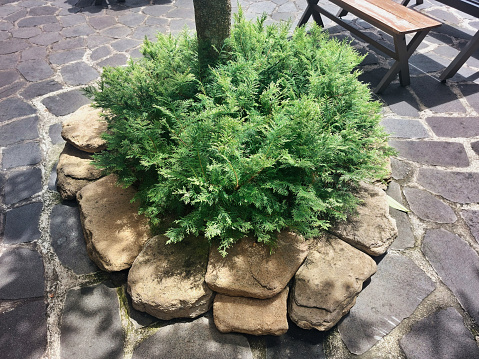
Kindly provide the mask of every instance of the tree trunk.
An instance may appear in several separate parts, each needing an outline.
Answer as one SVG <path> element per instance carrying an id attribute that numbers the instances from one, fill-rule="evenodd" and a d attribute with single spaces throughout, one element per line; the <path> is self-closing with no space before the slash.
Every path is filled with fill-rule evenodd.
<path id="1" fill-rule="evenodd" d="M 197 32 L 200 69 L 201 68 L 203 72 L 209 65 L 213 65 L 216 61 L 218 57 L 218 52 L 222 48 L 224 40 L 230 35 L 231 19 L 231 0 L 193 0 L 195 12 L 196 30 Z"/>

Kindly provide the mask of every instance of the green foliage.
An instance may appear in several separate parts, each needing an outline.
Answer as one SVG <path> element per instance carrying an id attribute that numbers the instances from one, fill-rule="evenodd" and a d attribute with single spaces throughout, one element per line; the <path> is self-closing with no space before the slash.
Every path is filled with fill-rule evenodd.
<path id="1" fill-rule="evenodd" d="M 105 68 L 98 87 L 86 90 L 97 106 L 105 110 L 110 132 L 106 136 L 109 149 L 95 157 L 98 164 L 109 172 L 118 174 L 121 183 L 126 186 L 137 185 L 141 209 L 156 226 L 167 215 L 174 215 L 176 219 L 165 232 L 172 242 L 178 242 L 190 234 L 203 234 L 210 240 L 219 239 L 222 252 L 239 238 L 252 233 L 261 242 L 274 245 L 273 233 L 287 227 L 308 236 L 317 235 L 320 230 L 327 228 L 332 220 L 344 219 L 357 203 L 350 190 L 361 180 L 379 178 L 384 175 L 384 162 L 390 151 L 386 144 L 386 135 L 378 125 L 380 105 L 371 100 L 368 88 L 357 80 L 358 73 L 355 69 L 362 59 L 348 44 L 329 39 L 327 34 L 314 25 L 308 32 L 300 27 L 290 38 L 287 24 L 264 26 L 264 17 L 254 22 L 247 22 L 240 13 L 235 18 L 230 37 L 226 43 L 219 62 L 206 77 L 199 79 L 196 37 L 185 33 L 178 38 L 159 34 L 155 43 L 145 40 L 143 58 L 123 68 Z"/>

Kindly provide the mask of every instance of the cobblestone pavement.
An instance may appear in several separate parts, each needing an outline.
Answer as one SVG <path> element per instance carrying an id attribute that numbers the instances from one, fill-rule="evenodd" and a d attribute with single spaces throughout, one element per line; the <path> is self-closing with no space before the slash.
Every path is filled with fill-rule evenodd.
<path id="1" fill-rule="evenodd" d="M 430 33 L 410 60 L 411 86 L 403 88 L 395 81 L 379 99 L 384 102 L 384 126 L 392 136 L 390 144 L 399 150 L 399 156 L 392 159 L 393 181 L 388 190 L 390 195 L 412 210 L 408 214 L 391 209 L 399 227 L 399 236 L 388 253 L 379 263 L 377 273 L 359 297 L 351 312 L 338 326 L 326 333 L 301 330 L 292 324 L 288 333 L 280 337 L 253 337 L 234 334 L 222 335 L 213 328 L 211 314 L 192 321 L 164 322 L 133 310 L 125 293 L 125 273 L 107 274 L 100 272 L 86 255 L 77 208 L 74 203 L 62 203 L 55 189 L 55 165 L 64 143 L 60 135 L 62 119 L 87 102 L 80 89 L 97 79 L 104 65 L 124 65 L 129 59 L 140 56 L 138 49 L 144 36 L 153 39 L 157 31 L 177 33 L 185 27 L 194 28 L 193 0 L 128 0 L 123 4 L 104 2 L 103 6 L 92 6 L 93 0 L 0 0 L 0 358 L 98 359 L 123 358 L 429 358 L 479 358 L 479 83 L 479 53 L 474 54 L 454 78 L 443 84 L 437 80 L 440 73 L 478 28 L 479 20 L 429 0 L 415 8 L 442 21 L 444 25 Z M 266 11 L 269 22 L 292 18 L 295 24 L 307 1 L 270 0 L 262 1 L 240 0 L 240 4 L 250 19 Z M 375 86 L 392 61 L 362 42 L 353 39 L 352 45 L 367 56 L 363 62 L 361 79 Z M 383 41 L 390 40 L 367 24 L 348 15 L 347 20 Z M 328 21 L 326 25 L 333 37 L 351 39 L 350 34 Z"/>

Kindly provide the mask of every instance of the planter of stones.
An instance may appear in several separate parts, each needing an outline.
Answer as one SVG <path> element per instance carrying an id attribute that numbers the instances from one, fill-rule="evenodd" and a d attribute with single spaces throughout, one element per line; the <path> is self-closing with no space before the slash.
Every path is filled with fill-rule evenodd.
<path id="1" fill-rule="evenodd" d="M 165 235 L 152 236 L 146 218 L 138 214 L 138 206 L 130 201 L 135 193 L 131 187 L 126 189 L 117 186 L 114 174 L 104 177 L 90 163 L 89 153 L 102 150 L 105 146 L 99 138 L 106 127 L 98 112 L 87 106 L 77 111 L 64 125 L 62 134 L 67 143 L 58 163 L 58 189 L 63 199 L 77 198 L 88 253 L 91 259 L 103 270 L 111 272 L 129 269 L 128 288 L 135 309 L 146 312 L 162 320 L 198 317 L 213 308 L 214 323 L 220 332 L 237 332 L 255 335 L 282 335 L 288 330 L 288 317 L 303 329 L 329 330 L 351 309 L 366 280 L 376 272 L 376 264 L 372 257 L 384 254 L 397 235 L 395 221 L 389 215 L 386 194 L 380 187 L 363 183 L 355 195 L 361 199 L 356 215 L 332 228 L 320 237 L 306 240 L 301 236 L 285 230 L 277 234 L 277 246 L 272 254 L 267 246 L 256 243 L 255 238 L 244 238 L 231 247 L 227 256 L 223 258 L 217 248 L 209 248 L 206 241 L 190 238 L 178 244 L 167 245 Z M 89 135 L 82 134 L 85 128 Z"/>

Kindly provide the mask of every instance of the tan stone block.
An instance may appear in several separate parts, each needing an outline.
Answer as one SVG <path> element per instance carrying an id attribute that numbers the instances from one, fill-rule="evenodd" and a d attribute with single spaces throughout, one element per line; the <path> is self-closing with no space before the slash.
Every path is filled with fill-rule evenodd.
<path id="1" fill-rule="evenodd" d="M 61 134 L 64 140 L 81 150 L 86 152 L 93 153 L 101 151 L 106 148 L 106 142 L 101 137 L 107 130 L 107 123 L 100 115 L 102 111 L 101 109 L 96 109 L 88 105 L 86 105 L 81 107 L 71 115 L 68 119 L 63 122 Z"/>
<path id="2" fill-rule="evenodd" d="M 219 331 L 225 333 L 232 332 L 236 332 L 254 335 L 282 335 L 288 330 L 287 311 L 287 301 L 289 290 L 288 286 L 284 290 L 272 298 L 266 299 L 261 299 L 241 297 L 233 297 L 221 294 L 217 294 L 213 305 L 213 313 L 215 325 Z"/>
<path id="3" fill-rule="evenodd" d="M 217 292 L 231 296 L 241 296 L 262 299 L 270 298 L 276 295 L 284 289 L 304 260 L 308 252 L 308 243 L 299 235 L 287 231 L 283 231 L 278 234 L 277 246 L 271 255 L 269 247 L 250 238 L 243 238 L 228 249 L 228 254 L 224 259 L 215 247 L 211 248 L 210 258 L 206 275 L 206 281 L 211 289 Z"/>
<path id="4" fill-rule="evenodd" d="M 208 260 L 209 244 L 203 237 L 186 239 L 179 243 L 166 244 L 168 238 L 160 234 L 150 239 L 134 262 L 129 272 L 128 279 L 128 291 L 132 298 L 134 308 L 164 320 L 169 320 L 175 318 L 194 318 L 208 311 L 212 305 L 214 294 L 207 286 L 204 279 Z"/>
<path id="5" fill-rule="evenodd" d="M 146 241 L 151 237 L 149 225 L 147 218 L 138 214 L 139 203 L 131 201 L 135 194 L 135 190 L 131 187 L 125 189 L 116 185 L 116 176 L 110 175 L 85 186 L 77 194 L 80 212 L 80 216 L 88 253 L 91 259 L 102 269 L 108 271 L 119 271 L 129 268 L 142 249 Z"/>

